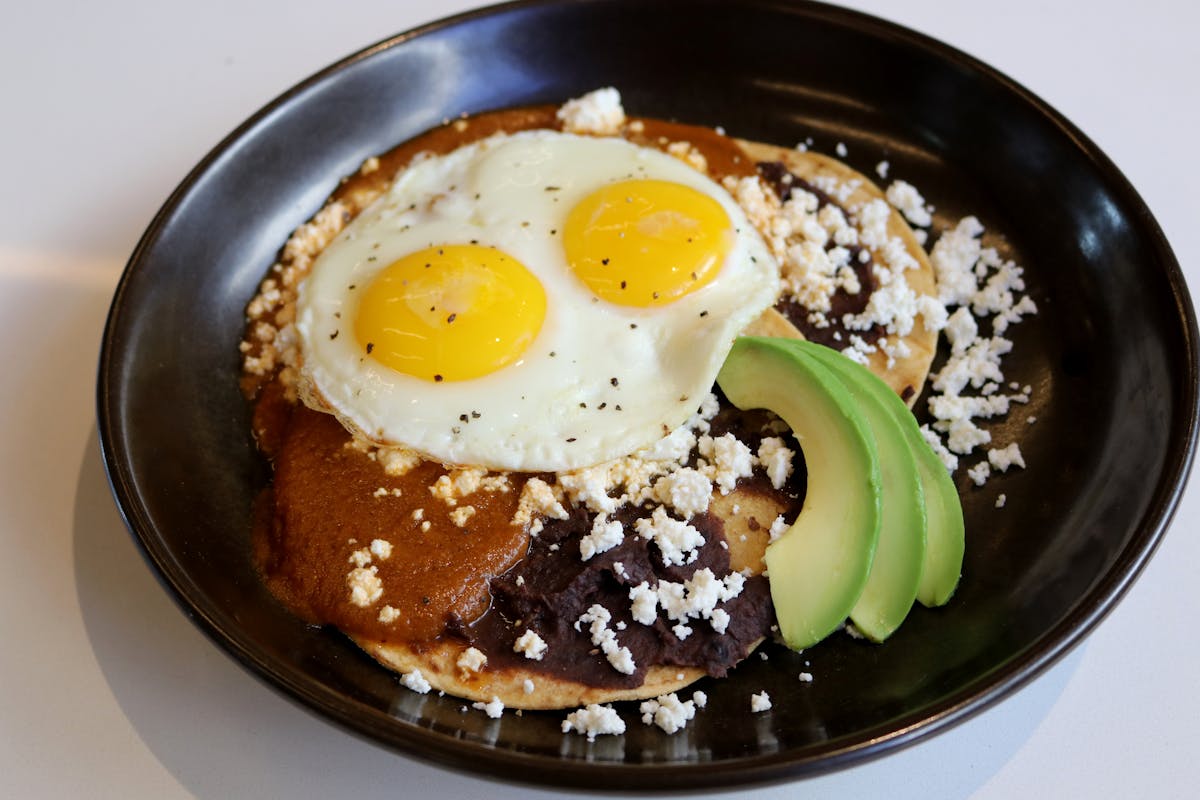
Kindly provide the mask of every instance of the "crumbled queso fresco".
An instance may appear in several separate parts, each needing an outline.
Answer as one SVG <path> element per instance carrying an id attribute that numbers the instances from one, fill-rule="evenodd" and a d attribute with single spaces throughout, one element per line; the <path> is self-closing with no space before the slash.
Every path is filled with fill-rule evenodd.
<path id="1" fill-rule="evenodd" d="M 843 354 L 862 363 L 877 350 L 891 360 L 908 356 L 902 338 L 919 325 L 945 335 L 950 357 L 930 375 L 928 409 L 933 420 L 921 429 L 950 472 L 972 458 L 966 474 L 979 486 L 993 473 L 1026 466 L 1017 442 L 998 444 L 978 422 L 1008 414 L 1014 404 L 1028 404 L 1033 387 L 1006 382 L 1001 363 L 1014 344 L 1005 335 L 1013 324 L 1038 310 L 1025 291 L 1022 268 L 983 244 L 984 226 L 968 216 L 936 237 L 929 254 L 938 282 L 938 297 L 918 296 L 904 278 L 917 263 L 887 229 L 888 203 L 913 225 L 920 242 L 933 237 L 933 210 L 913 185 L 896 179 L 885 190 L 886 199 L 845 205 L 857 186 L 828 181 L 814 185 L 843 205 L 818 207 L 816 196 L 799 190 L 782 204 L 763 180 L 753 177 L 724 183 L 782 264 L 781 292 L 803 304 L 818 327 L 831 311 L 830 299 L 838 289 L 854 294 L 861 290 L 849 260 L 853 245 L 872 248 L 877 286 L 864 312 L 840 320 L 848 331 L 866 331 L 878 325 L 887 333 L 875 346 L 851 334 Z M 709 422 L 718 411 L 716 396 L 707 396 L 687 423 L 633 455 L 578 470 L 525 481 L 513 521 L 536 537 L 548 519 L 567 519 L 569 508 L 586 509 L 592 519 L 590 533 L 580 540 L 578 557 L 584 562 L 619 545 L 627 535 L 651 541 L 667 565 L 691 564 L 705 538 L 688 521 L 758 469 L 779 489 L 792 473 L 795 454 L 780 436 L 765 435 L 756 451 L 730 434 L 711 436 Z M 293 322 L 297 288 L 314 259 L 352 217 L 351 209 L 335 200 L 294 233 L 247 311 L 251 322 L 241 346 L 246 374 L 265 376 L 277 371 L 290 400 L 294 401 L 299 359 Z M 737 572 L 719 576 L 704 568 L 684 582 L 641 583 L 628 592 L 633 622 L 651 626 L 664 617 L 682 640 L 700 623 L 723 635 L 730 619 L 721 605 L 739 594 L 746 576 Z M 414 521 L 444 512 L 461 528 L 476 510 L 464 500 L 479 492 L 513 491 L 509 476 L 476 468 L 450 469 L 429 488 L 431 505 L 413 511 Z M 565 130 L 600 135 L 617 135 L 626 121 L 617 91 L 607 88 L 566 103 L 558 113 Z M 385 592 L 373 561 L 390 557 L 391 543 L 378 539 L 353 553 L 346 575 L 346 601 L 365 608 L 377 604 Z M 631 652 L 620 644 L 620 630 L 611 626 L 612 611 L 595 604 L 573 624 L 621 674 L 635 671 Z M 641 721 L 672 734 L 683 728 L 707 702 L 702 691 L 688 701 L 672 693 L 640 704 Z M 561 730 L 587 736 L 624 733 L 626 724 L 611 706 L 590 705 L 567 714 Z M 414 452 L 355 439 L 350 445 L 377 461 L 389 475 L 402 475 L 421 462 Z M 537 631 L 527 630 L 514 645 L 527 659 L 540 660 L 548 647 Z M 485 669 L 487 656 L 471 647 L 456 662 L 463 674 Z M 703 171 L 703 157 L 686 142 L 674 143 L 668 151 Z M 646 510 L 629 530 L 613 518 L 614 511 L 632 505 Z M 401 676 L 403 685 L 425 694 L 431 686 L 418 670 Z M 474 705 L 491 717 L 501 717 L 504 705 L 496 698 Z M 763 691 L 750 699 L 752 713 L 770 709 L 770 698 Z M 772 541 L 789 527 L 781 516 L 769 526 Z M 396 619 L 398 610 L 384 604 L 379 611 L 380 623 Z M 884 180 L 895 170 L 884 160 L 875 172 Z M 382 501 L 391 495 L 382 489 L 374 494 Z"/>

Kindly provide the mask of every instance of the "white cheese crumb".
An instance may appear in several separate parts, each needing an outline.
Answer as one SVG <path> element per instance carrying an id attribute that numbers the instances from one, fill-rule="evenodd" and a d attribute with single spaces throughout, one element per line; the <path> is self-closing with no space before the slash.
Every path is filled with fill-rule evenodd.
<path id="1" fill-rule="evenodd" d="M 650 446 L 642 449 L 635 454 L 637 458 L 647 461 L 668 461 L 683 462 L 689 457 L 690 453 L 696 442 L 696 437 L 686 424 L 677 428 L 669 434 Z"/>
<path id="2" fill-rule="evenodd" d="M 680 517 L 687 519 L 707 511 L 712 495 L 712 483 L 706 475 L 696 469 L 688 468 L 681 468 L 657 480 L 653 487 L 655 495 L 659 501 L 673 508 Z"/>
<path id="3" fill-rule="evenodd" d="M 967 417 L 950 421 L 946 428 L 947 436 L 946 444 L 951 451 L 963 455 L 973 452 L 976 447 L 989 443 L 991 439 L 991 433 L 979 427 Z"/>
<path id="4" fill-rule="evenodd" d="M 378 616 L 378 621 L 384 624 L 389 624 L 395 621 L 400 616 L 400 612 L 395 608 L 389 605 L 385 605 L 380 610 Z"/>
<path id="5" fill-rule="evenodd" d="M 759 461 L 775 489 L 781 489 L 793 471 L 793 462 L 794 452 L 786 446 L 783 439 L 779 437 L 764 437 L 761 441 L 757 455 Z"/>
<path id="6" fill-rule="evenodd" d="M 533 522 L 541 522 L 534 517 L 547 517 L 564 520 L 570 516 L 561 503 L 561 498 L 548 483 L 539 478 L 531 478 L 524 485 L 512 523 L 519 527 L 529 525 L 533 534 Z"/>
<path id="7" fill-rule="evenodd" d="M 693 693 L 692 701 L 697 709 L 705 709 L 707 702 L 707 696 L 705 692 L 698 690 Z"/>
<path id="8" fill-rule="evenodd" d="M 483 710 L 489 718 L 496 719 L 501 717 L 505 707 L 502 701 L 497 697 L 494 696 L 488 703 L 478 702 L 473 703 L 472 707 L 478 710 Z"/>
<path id="9" fill-rule="evenodd" d="M 686 640 L 690 636 L 693 631 L 691 627 L 683 623 L 680 623 L 672 627 L 672 631 L 680 641 Z"/>
<path id="10" fill-rule="evenodd" d="M 449 515 L 451 520 L 454 525 L 460 528 L 464 528 L 469 520 L 476 514 L 476 508 L 471 505 L 456 507 Z"/>
<path id="11" fill-rule="evenodd" d="M 358 568 L 364 568 L 372 562 L 372 555 L 369 548 L 361 548 L 352 552 L 348 559 L 348 563 L 352 563 Z"/>
<path id="12" fill-rule="evenodd" d="M 487 662 L 487 656 L 479 650 L 473 647 L 469 647 L 458 658 L 456 664 L 458 668 L 464 672 L 479 672 Z"/>
<path id="13" fill-rule="evenodd" d="M 611 613 L 600 604 L 594 604 L 579 618 L 578 623 L 588 624 L 592 643 L 602 651 L 614 669 L 624 674 L 633 674 L 636 668 L 631 651 L 618 643 L 615 635 L 608 625 L 612 618 Z"/>
<path id="14" fill-rule="evenodd" d="M 395 477 L 402 476 L 421 463 L 423 459 L 414 451 L 401 447 L 381 447 L 374 451 L 376 461 L 383 467 L 385 474 Z"/>
<path id="15" fill-rule="evenodd" d="M 656 590 L 651 588 L 648 582 L 644 581 L 630 589 L 629 596 L 631 603 L 631 615 L 634 621 L 644 625 L 651 625 L 657 620 L 658 595 Z"/>
<path id="16" fill-rule="evenodd" d="M 876 173 L 880 179 L 887 179 L 890 169 L 890 163 L 886 160 L 882 160 L 876 165 L 875 170 Z"/>
<path id="17" fill-rule="evenodd" d="M 944 330 L 946 337 L 952 348 L 952 353 L 963 353 L 976 341 L 978 332 L 977 322 L 966 307 L 959 307 L 947 320 Z"/>
<path id="18" fill-rule="evenodd" d="M 603 706 L 596 704 L 589 705 L 568 714 L 561 727 L 563 733 L 575 732 L 586 734 L 588 741 L 594 741 L 597 735 L 619 735 L 625 732 L 625 722 L 611 706 Z"/>
<path id="19" fill-rule="evenodd" d="M 843 158 L 847 156 L 848 152 L 847 146 L 842 142 L 838 142 L 835 147 L 835 151 L 838 156 Z"/>
<path id="20" fill-rule="evenodd" d="M 1007 500 L 1005 493 L 1000 493 L 995 502 L 995 507 L 999 509 L 1005 507 Z"/>
<path id="21" fill-rule="evenodd" d="M 523 682 L 523 692 L 526 694 L 531 694 L 535 691 L 535 686 L 534 682 L 530 679 L 526 678 Z"/>
<path id="22" fill-rule="evenodd" d="M 992 466 L 1002 472 L 1006 472 L 1013 464 L 1024 469 L 1026 465 L 1017 443 L 1015 441 L 1003 449 L 989 449 L 988 454 L 988 460 Z"/>
<path id="23" fill-rule="evenodd" d="M 531 629 L 527 629 L 514 643 L 514 651 L 522 653 L 527 659 L 536 660 L 541 660 L 547 649 L 547 645 L 540 635 Z"/>
<path id="24" fill-rule="evenodd" d="M 934 332 L 943 330 L 948 320 L 948 312 L 945 305 L 938 298 L 922 294 L 917 300 L 916 307 L 918 312 L 924 321 L 924 326 L 927 331 Z M 917 231 L 923 234 L 925 231 Z"/>
<path id="25" fill-rule="evenodd" d="M 930 253 L 930 260 L 935 270 L 940 300 L 947 305 L 963 305 L 968 303 L 977 290 L 977 280 L 973 269 L 980 256 L 981 246 L 978 238 L 985 231 L 982 225 L 973 215 L 962 219 L 955 228 L 943 234 L 934 245 Z"/>
<path id="26" fill-rule="evenodd" d="M 377 538 L 372 541 L 370 545 L 370 550 L 373 555 L 381 560 L 387 560 L 391 556 L 393 547 L 390 542 Z"/>
<path id="27" fill-rule="evenodd" d="M 482 489 L 490 491 L 507 490 L 508 476 L 488 476 L 486 469 L 479 467 L 454 468 L 450 473 L 440 476 L 429 489 L 432 495 L 450 506 L 456 505 L 459 500 Z"/>
<path id="28" fill-rule="evenodd" d="M 608 514 L 615 510 L 617 506 L 616 500 L 609 496 L 608 492 L 613 482 L 609 462 L 558 475 L 557 486 L 575 505 L 583 505 L 594 513 Z"/>
<path id="29" fill-rule="evenodd" d="M 681 701 L 675 692 L 649 700 L 643 701 L 639 707 L 642 722 L 647 725 L 656 725 L 668 734 L 673 734 L 685 727 L 688 721 L 694 718 L 696 710 L 695 700 Z"/>
<path id="30" fill-rule="evenodd" d="M 700 454 L 712 462 L 710 466 L 712 480 L 717 484 L 724 496 L 733 490 L 739 478 L 751 476 L 754 465 L 754 457 L 748 446 L 741 442 L 731 433 L 727 433 L 720 437 L 714 438 L 706 435 L 699 438 L 698 443 Z"/>
<path id="31" fill-rule="evenodd" d="M 414 669 L 413 671 L 402 675 L 400 680 L 403 685 L 413 691 L 422 694 L 428 693 L 432 688 L 419 669 Z"/>
<path id="32" fill-rule="evenodd" d="M 932 223 L 932 219 L 925 205 L 925 200 L 914 186 L 902 180 L 897 180 L 887 187 L 886 196 L 889 203 L 903 214 L 906 219 L 912 224 L 919 227 L 929 227 Z"/>
<path id="33" fill-rule="evenodd" d="M 727 601 L 739 595 L 745 585 L 745 576 L 732 572 L 719 581 L 708 567 L 695 571 L 691 578 L 679 583 L 663 580 L 659 581 L 656 592 L 658 602 L 670 620 L 677 622 L 685 622 L 691 619 L 708 619 L 717 633 L 724 633 L 728 622 L 728 613 L 716 607 L 719 603 Z"/>
<path id="34" fill-rule="evenodd" d="M 808 672 L 801 672 L 798 677 L 800 681 L 806 683 L 810 683 L 813 681 L 813 677 L 812 673 Z"/>
<path id="35" fill-rule="evenodd" d="M 983 486 L 990 475 L 990 464 L 986 461 L 981 461 L 967 471 L 968 477 L 973 481 L 976 486 Z"/>
<path id="36" fill-rule="evenodd" d="M 357 567 L 349 572 L 345 581 L 350 589 L 350 602 L 360 607 L 368 607 L 379 599 L 382 595 L 383 590 L 381 581 L 377 575 L 377 567 L 372 566 L 368 567 Z"/>
<path id="37" fill-rule="evenodd" d="M 634 524 L 636 532 L 644 539 L 652 541 L 658 548 L 666 565 L 682 565 L 694 561 L 698 556 L 698 548 L 705 544 L 705 539 L 696 528 L 686 523 L 669 517 L 663 506 L 658 506 L 649 519 L 643 518 L 636 520 Z"/>
<path id="38" fill-rule="evenodd" d="M 772 705 L 768 694 L 765 690 L 757 694 L 751 695 L 750 708 L 752 713 L 762 712 L 771 709 Z"/>
<path id="39" fill-rule="evenodd" d="M 583 561 L 590 560 L 594 555 L 608 551 L 621 544 L 624 538 L 623 524 L 616 520 L 608 521 L 605 515 L 601 514 L 594 519 L 590 533 L 582 537 L 580 541 L 580 556 Z"/>
<path id="40" fill-rule="evenodd" d="M 607 87 L 587 93 L 580 97 L 568 101 L 557 111 L 557 117 L 563 124 L 563 128 L 566 132 L 579 134 L 616 135 L 626 120 L 619 93 L 615 88 Z"/>
<path id="41" fill-rule="evenodd" d="M 769 542 L 774 542 L 789 530 L 790 526 L 786 521 L 783 515 L 778 515 L 772 523 L 769 529 Z"/>

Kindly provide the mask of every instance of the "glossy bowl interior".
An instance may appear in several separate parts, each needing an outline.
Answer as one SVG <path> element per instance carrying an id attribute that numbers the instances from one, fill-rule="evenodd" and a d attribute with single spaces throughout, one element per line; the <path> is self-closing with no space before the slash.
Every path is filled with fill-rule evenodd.
<path id="1" fill-rule="evenodd" d="M 1110 609 L 1145 563 L 1165 529 L 1191 460 L 1196 434 L 1196 325 L 1179 267 L 1148 209 L 1106 157 L 1057 112 L 989 68 L 928 38 L 869 17 L 822 5 L 743 2 L 643 3 L 642 1 L 518 3 L 469 14 L 384 41 L 310 78 L 263 109 L 216 148 L 184 181 L 155 218 L 131 259 L 114 300 L 101 356 L 98 395 L 102 447 L 116 499 L 148 561 L 187 614 L 229 653 L 270 684 L 332 721 L 379 743 L 457 767 L 523 780 L 596 788 L 707 787 L 781 779 L 827 770 L 883 753 L 944 729 L 1003 696 L 1069 649 Z M 938 229 L 974 213 L 989 228 L 988 242 L 1022 265 L 1039 314 L 1014 329 L 1015 352 L 1006 362 L 1007 378 L 1032 387 L 1032 402 L 989 427 L 997 443 L 1019 440 L 1027 465 L 976 489 L 959 473 L 969 532 L 961 591 L 944 610 L 916 609 L 895 636 L 881 647 L 838 636 L 801 655 L 768 646 L 769 660 L 750 659 L 726 681 L 705 683 L 711 703 L 686 730 L 672 737 L 635 723 L 624 736 L 587 741 L 560 733 L 561 714 L 463 714 L 460 701 L 411 693 L 335 632 L 308 628 L 279 607 L 260 584 L 249 559 L 250 505 L 270 475 L 254 449 L 237 381 L 243 309 L 285 239 L 363 159 L 459 113 L 563 100 L 604 84 L 618 86 L 629 112 L 723 127 L 733 135 L 790 145 L 808 139 L 825 153 L 844 142 L 850 164 L 869 174 L 883 158 L 935 205 Z M 748 695 L 766 689 L 775 703 L 769 714 L 748 714 Z"/>

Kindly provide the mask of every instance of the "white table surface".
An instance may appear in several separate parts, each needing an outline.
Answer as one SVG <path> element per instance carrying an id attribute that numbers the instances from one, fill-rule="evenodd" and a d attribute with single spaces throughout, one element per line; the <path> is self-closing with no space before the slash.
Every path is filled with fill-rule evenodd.
<path id="1" fill-rule="evenodd" d="M 95 367 L 103 320 L 121 268 L 151 216 L 190 167 L 244 118 L 295 82 L 356 49 L 422 22 L 476 5 L 468 0 L 164 2 L 123 0 L 105 3 L 10 3 L 0 27 L 0 613 L 0 797 L 353 797 L 516 798 L 549 794 L 446 771 L 359 741 L 290 703 L 243 671 L 191 626 L 152 578 L 119 519 L 100 464 L 93 407 Z M 1193 797 L 1200 782 L 1200 648 L 1197 636 L 1200 492 L 1192 485 L 1159 552 L 1121 604 L 1084 644 L 1024 689 L 951 732 L 867 765 L 804 782 L 739 793 L 739 797 L 1043 798 Z M 1004 3 L 861 0 L 850 3 L 947 41 L 1004 71 L 1061 110 L 1105 150 L 1139 189 L 1167 234 L 1193 288 L 1200 285 L 1200 207 L 1196 159 L 1200 112 L 1197 6 L 1169 0 L 1116 1 L 1010 0 Z"/>

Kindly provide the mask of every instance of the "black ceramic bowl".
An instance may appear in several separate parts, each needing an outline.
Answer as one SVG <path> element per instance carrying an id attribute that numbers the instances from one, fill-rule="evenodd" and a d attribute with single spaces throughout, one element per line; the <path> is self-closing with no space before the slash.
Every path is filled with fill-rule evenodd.
<path id="1" fill-rule="evenodd" d="M 324 717 L 382 744 L 454 766 L 517 779 L 592 787 L 711 787 L 807 775 L 861 761 L 946 729 L 1018 687 L 1079 642 L 1123 594 L 1156 547 L 1179 497 L 1196 437 L 1197 373 L 1196 324 L 1177 263 L 1146 206 L 1110 161 L 1068 121 L 1004 76 L 934 40 L 867 16 L 821 5 L 771 2 L 626 2 L 526 2 L 468 14 L 386 40 L 319 73 L 271 103 L 220 144 L 182 183 L 149 226 L 117 289 L 104 339 L 98 390 L 100 436 L 113 489 L 125 519 L 163 583 L 197 625 L 252 672 Z M 561 714 L 462 714 L 457 700 L 413 694 L 335 632 L 310 629 L 281 609 L 263 589 L 248 557 L 251 504 L 269 474 L 255 451 L 237 381 L 244 307 L 284 240 L 363 159 L 459 113 L 563 100 L 604 84 L 619 87 L 630 112 L 724 127 L 734 135 L 789 145 L 810 137 L 826 153 L 844 142 L 850 163 L 868 174 L 881 158 L 936 205 L 939 228 L 970 212 L 982 218 L 1003 253 L 1021 263 L 1040 313 L 1016 328 L 1008 378 L 1033 387 L 1033 402 L 990 428 L 999 443 L 1019 439 L 1028 465 L 977 490 L 959 475 L 969 537 L 961 589 L 946 609 L 916 609 L 895 636 L 879 647 L 838 635 L 800 656 L 769 646 L 770 661 L 753 658 L 726 681 L 707 683 L 710 706 L 673 738 L 634 722 L 625 735 L 595 741 L 560 734 Z M 764 688 L 774 701 L 770 714 L 747 714 L 749 695 Z M 796 680 L 801 669 L 817 676 L 811 685 Z"/>

